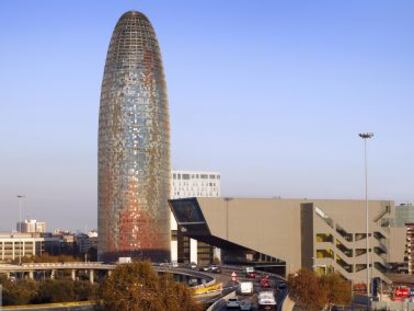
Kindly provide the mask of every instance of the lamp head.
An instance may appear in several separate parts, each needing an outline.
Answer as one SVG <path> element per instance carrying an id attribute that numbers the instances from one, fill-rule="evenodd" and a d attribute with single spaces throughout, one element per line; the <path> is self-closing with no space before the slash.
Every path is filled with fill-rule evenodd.
<path id="1" fill-rule="evenodd" d="M 359 136 L 363 139 L 368 139 L 374 137 L 374 133 L 370 132 L 365 132 L 367 133 L 359 133 Z"/>

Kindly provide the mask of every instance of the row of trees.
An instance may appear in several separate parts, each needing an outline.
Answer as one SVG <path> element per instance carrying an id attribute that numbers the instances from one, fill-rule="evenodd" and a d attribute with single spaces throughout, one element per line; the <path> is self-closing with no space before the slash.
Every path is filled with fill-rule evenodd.
<path id="1" fill-rule="evenodd" d="M 194 301 L 191 290 L 186 285 L 175 282 L 169 274 L 159 276 L 154 270 L 149 262 L 135 262 L 131 264 L 118 266 L 109 277 L 105 279 L 98 291 L 98 298 L 100 299 L 102 309 L 108 311 L 156 311 L 160 310 L 179 311 L 197 311 L 202 310 L 201 306 Z"/>
<path id="2" fill-rule="evenodd" d="M 340 275 L 336 273 L 331 273 L 320 276 L 312 270 L 302 269 L 295 274 L 289 275 L 288 280 L 291 298 L 300 306 L 309 311 L 317 311 L 326 308 L 330 309 L 334 305 L 346 305 L 350 304 L 352 299 L 351 284 Z"/>
<path id="3" fill-rule="evenodd" d="M 34 281 L 29 279 L 25 279 L 12 281 L 4 277 L 0 278 L 0 283 L 2 286 L 2 296 L 4 305 L 11 305 L 32 304 L 58 302 L 77 301 L 84 301 L 94 299 L 97 286 L 92 284 L 88 281 L 74 281 L 66 279 L 52 279 L 40 281 Z"/>
<path id="4" fill-rule="evenodd" d="M 179 311 L 198 311 L 203 309 L 193 298 L 193 293 L 186 285 L 175 282 L 169 274 L 159 276 L 149 262 L 133 262 L 135 263 L 118 266 L 100 285 L 89 284 L 89 281 L 74 281 L 65 278 L 36 281 L 28 279 L 14 280 L 8 279 L 4 276 L 0 278 L 0 283 L 3 288 L 3 305 L 35 304 L 42 303 L 76 301 L 95 300 L 97 304 L 97 309 L 109 311 L 156 311 L 160 310 Z"/>

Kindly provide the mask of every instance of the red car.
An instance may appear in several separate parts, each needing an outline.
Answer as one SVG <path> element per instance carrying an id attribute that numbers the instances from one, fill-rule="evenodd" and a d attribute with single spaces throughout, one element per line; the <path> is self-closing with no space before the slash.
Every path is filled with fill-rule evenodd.
<path id="1" fill-rule="evenodd" d="M 272 287 L 270 285 L 270 280 L 268 275 L 267 275 L 263 277 L 262 277 L 260 281 L 260 286 L 263 288 L 268 288 Z"/>
<path id="2" fill-rule="evenodd" d="M 247 272 L 246 275 L 247 278 L 254 278 L 252 279 L 256 278 L 256 272 Z"/>

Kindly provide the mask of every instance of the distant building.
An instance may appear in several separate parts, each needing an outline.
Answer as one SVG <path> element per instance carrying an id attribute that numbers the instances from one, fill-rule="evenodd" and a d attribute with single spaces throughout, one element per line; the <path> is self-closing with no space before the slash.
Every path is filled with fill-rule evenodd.
<path id="1" fill-rule="evenodd" d="M 393 272 L 413 274 L 414 272 L 414 205 L 410 203 L 405 203 L 395 207 L 395 217 L 392 222 L 392 226 L 394 231 L 400 231 L 400 235 L 399 239 L 404 241 L 404 258 L 402 262 L 393 263 Z"/>
<path id="2" fill-rule="evenodd" d="M 23 221 L 25 222 L 18 222 L 16 226 L 18 232 L 27 233 L 45 233 L 46 231 L 46 222 L 40 222 L 35 219 L 27 219 Z"/>
<path id="3" fill-rule="evenodd" d="M 405 226 L 406 223 L 414 223 L 414 205 L 410 203 L 405 203 L 397 206 L 396 205 L 395 212 L 395 217 L 393 222 L 394 226 L 401 227 L 401 226 Z"/>
<path id="4" fill-rule="evenodd" d="M 0 262 L 9 262 L 17 259 L 20 257 L 40 255 L 44 252 L 44 238 L 37 233 L 31 233 L 9 232 L 5 232 L 0 234 Z"/>
<path id="5" fill-rule="evenodd" d="M 52 233 L 44 233 L 45 243 L 45 250 L 48 254 L 53 255 L 68 255 L 73 256 L 77 255 L 77 249 L 75 239 L 75 234 L 69 231 L 56 230 Z"/>
<path id="6" fill-rule="evenodd" d="M 78 233 L 75 237 L 77 249 L 79 254 L 86 254 L 91 251 L 92 248 L 97 249 L 98 238 L 98 234 L 97 231 L 91 231 L 87 233 Z"/>
<path id="7" fill-rule="evenodd" d="M 172 192 L 171 197 L 174 199 L 194 197 L 219 197 L 221 194 L 220 173 L 215 172 L 195 171 L 188 171 L 174 170 L 172 173 Z M 205 243 L 186 237 L 177 230 L 177 224 L 173 216 L 171 219 L 171 228 L 172 232 L 171 247 L 171 259 L 174 261 L 182 262 L 186 263 L 193 262 L 203 265 L 212 263 L 215 258 L 220 259 L 220 250 Z"/>
<path id="8" fill-rule="evenodd" d="M 172 198 L 201 197 L 220 197 L 221 193 L 220 180 L 220 174 L 216 172 L 188 171 L 182 171 L 176 170 L 172 172 Z"/>

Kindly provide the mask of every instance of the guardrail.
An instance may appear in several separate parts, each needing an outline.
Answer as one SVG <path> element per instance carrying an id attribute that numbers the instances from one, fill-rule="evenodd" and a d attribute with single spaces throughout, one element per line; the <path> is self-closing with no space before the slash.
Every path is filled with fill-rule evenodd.
<path id="1" fill-rule="evenodd" d="M 216 300 L 206 311 L 214 311 L 215 309 L 218 305 L 220 303 L 224 300 L 225 301 L 229 300 L 228 299 L 236 297 L 236 290 L 234 290 L 229 293 L 221 298 L 221 299 Z"/>
<path id="2" fill-rule="evenodd" d="M 89 307 L 90 305 L 91 309 L 89 310 L 93 310 L 93 306 L 95 305 L 95 302 L 91 301 L 84 301 L 80 302 L 66 302 L 58 303 L 36 304 L 25 305 L 9 306 L 0 306 L 0 310 L 16 310 L 14 311 L 21 310 L 47 310 L 52 309 L 57 310 L 55 309 L 71 310 L 67 308 L 70 308 Z"/>

